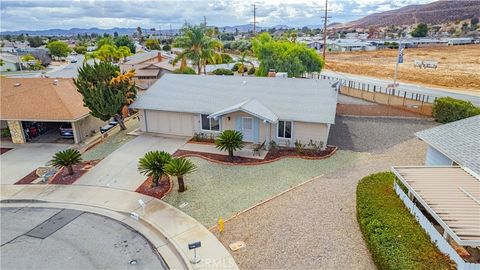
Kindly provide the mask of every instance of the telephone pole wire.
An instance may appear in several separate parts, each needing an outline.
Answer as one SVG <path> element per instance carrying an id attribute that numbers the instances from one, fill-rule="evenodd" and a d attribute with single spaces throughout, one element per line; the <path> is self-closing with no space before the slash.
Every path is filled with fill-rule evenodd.
<path id="1" fill-rule="evenodd" d="M 324 41 L 323 46 L 323 59 L 325 63 L 326 54 L 327 40 L 327 19 L 329 18 L 328 15 L 328 0 L 325 0 L 325 7 L 324 24 L 323 41 Z"/>

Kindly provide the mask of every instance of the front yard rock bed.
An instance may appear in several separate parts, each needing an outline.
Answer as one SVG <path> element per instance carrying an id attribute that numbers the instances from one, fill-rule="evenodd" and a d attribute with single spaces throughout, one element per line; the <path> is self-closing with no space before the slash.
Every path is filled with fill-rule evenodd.
<path id="1" fill-rule="evenodd" d="M 148 177 L 135 191 L 136 192 L 153 197 L 158 198 L 156 199 L 161 199 L 167 195 L 172 189 L 173 187 L 173 183 L 171 178 L 170 177 L 166 177 L 160 180 L 158 186 L 153 187 L 152 184 L 152 177 Z"/>
<path id="2" fill-rule="evenodd" d="M 280 148 L 274 151 L 269 151 L 264 159 L 259 159 L 234 156 L 233 160 L 229 159 L 228 155 L 217 154 L 200 152 L 184 150 L 177 150 L 172 156 L 179 157 L 195 157 L 202 158 L 211 162 L 227 165 L 258 165 L 265 164 L 277 161 L 284 158 L 298 158 L 310 160 L 318 160 L 328 158 L 332 156 L 336 152 L 338 148 L 335 146 L 327 146 L 325 150 L 320 151 L 316 151 L 309 149 L 305 149 L 298 151 L 293 148 Z"/>

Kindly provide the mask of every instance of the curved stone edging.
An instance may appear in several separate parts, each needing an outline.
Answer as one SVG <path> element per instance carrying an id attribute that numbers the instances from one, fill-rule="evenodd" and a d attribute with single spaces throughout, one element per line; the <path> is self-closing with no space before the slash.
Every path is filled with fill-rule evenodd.
<path id="1" fill-rule="evenodd" d="M 319 160 L 326 159 L 330 157 L 334 154 L 335 154 L 339 147 L 335 146 L 331 153 L 327 155 L 320 157 L 313 157 L 297 155 L 291 156 L 282 156 L 274 159 L 268 160 L 262 160 L 257 162 L 253 162 L 237 163 L 220 161 L 203 156 L 204 155 L 190 153 L 176 156 L 180 158 L 185 157 L 195 157 L 203 159 L 211 162 L 214 163 L 225 165 L 234 166 L 246 166 L 261 165 L 270 163 L 275 162 L 282 159 L 289 158 L 298 158 L 308 160 Z"/>
<path id="2" fill-rule="evenodd" d="M 140 226 L 150 226 L 170 244 L 176 251 L 177 260 L 180 259 L 187 269 L 216 269 L 220 266 L 225 269 L 238 269 L 233 257 L 212 233 L 200 223 L 185 213 L 161 200 L 132 191 L 97 186 L 75 185 L 55 185 L 1 185 L 0 194 L 0 200 L 13 202 L 40 201 L 48 203 L 77 205 L 105 211 L 105 210 L 128 216 L 132 213 L 138 213 L 137 218 L 128 218 L 124 220 Z M 197 250 L 197 254 L 202 260 L 199 264 L 193 265 L 189 262 L 193 254 L 188 248 L 188 242 L 201 241 L 203 247 Z M 140 207 L 139 200 L 143 201 L 146 206 Z"/>

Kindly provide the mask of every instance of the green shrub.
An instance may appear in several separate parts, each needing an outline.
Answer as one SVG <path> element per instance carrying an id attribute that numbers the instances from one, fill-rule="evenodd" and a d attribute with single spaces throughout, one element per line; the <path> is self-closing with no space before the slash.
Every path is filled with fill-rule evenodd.
<path id="1" fill-rule="evenodd" d="M 429 237 L 413 216 L 410 213 L 393 189 L 394 174 L 387 172 L 382 172 L 367 176 L 360 181 L 357 187 L 357 217 L 361 231 L 368 247 L 372 255 L 373 260 L 378 269 L 455 269 L 455 264 L 446 256 L 439 251 L 435 245 L 431 242 Z"/>
<path id="2" fill-rule="evenodd" d="M 240 63 L 236 63 L 236 65 L 235 63 L 231 70 L 234 72 L 238 71 L 239 68 L 241 64 Z"/>
<path id="3" fill-rule="evenodd" d="M 433 116 L 437 122 L 443 123 L 447 123 L 459 120 L 480 114 L 480 108 L 475 106 L 469 101 L 460 100 L 449 97 L 442 97 L 436 99 L 433 106 Z"/>
<path id="4" fill-rule="evenodd" d="M 230 70 L 230 69 L 218 68 L 220 69 L 215 69 L 212 73 L 216 75 L 233 75 L 233 71 Z"/>
<path id="5" fill-rule="evenodd" d="M 224 53 L 221 54 L 222 62 L 224 64 L 232 63 L 233 61 L 232 57 L 228 54 Z"/>
<path id="6" fill-rule="evenodd" d="M 247 75 L 248 74 L 249 75 L 253 75 L 255 72 L 255 67 L 251 67 L 248 71 Z"/>
<path id="7" fill-rule="evenodd" d="M 173 71 L 173 73 L 178 74 L 196 74 L 196 71 L 190 67 L 186 67 L 182 69 L 178 69 L 178 68 Z"/>
<path id="8" fill-rule="evenodd" d="M 170 51 L 171 50 L 171 46 L 169 44 L 165 44 L 167 45 L 164 45 L 162 49 L 165 51 Z"/>
<path id="9" fill-rule="evenodd" d="M 11 134 L 9 129 L 8 127 L 6 128 L 1 129 L 0 136 L 3 137 L 11 137 Z"/>

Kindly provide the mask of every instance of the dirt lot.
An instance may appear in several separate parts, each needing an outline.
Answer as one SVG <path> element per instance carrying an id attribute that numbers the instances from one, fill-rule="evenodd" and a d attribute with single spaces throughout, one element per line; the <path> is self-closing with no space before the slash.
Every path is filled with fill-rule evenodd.
<path id="1" fill-rule="evenodd" d="M 405 49 L 404 54 L 404 63 L 399 66 L 399 80 L 414 83 L 458 89 L 467 89 L 480 91 L 480 45 L 455 46 L 448 46 L 421 48 L 413 48 Z M 382 50 L 367 52 L 354 52 L 332 53 L 328 53 L 326 68 L 332 70 L 342 72 L 382 78 L 392 78 L 395 63 L 398 51 L 397 49 Z M 414 60 L 433 60 L 438 61 L 438 67 L 436 70 L 432 69 L 420 69 L 414 67 Z"/>

